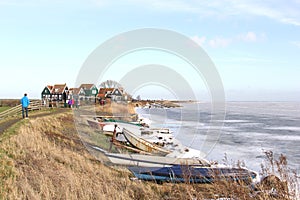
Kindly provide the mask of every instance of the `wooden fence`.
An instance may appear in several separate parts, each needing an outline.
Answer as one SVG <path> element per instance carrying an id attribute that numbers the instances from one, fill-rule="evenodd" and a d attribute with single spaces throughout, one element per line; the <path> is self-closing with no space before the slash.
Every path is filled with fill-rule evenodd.
<path id="1" fill-rule="evenodd" d="M 21 115 L 22 109 L 21 103 L 20 105 L 18 105 L 2 112 L 0 114 L 0 119 L 2 119 L 10 116 Z M 28 108 L 28 111 L 39 110 L 41 110 L 43 108 L 42 101 L 38 100 L 37 100 L 30 102 L 30 104 Z"/>

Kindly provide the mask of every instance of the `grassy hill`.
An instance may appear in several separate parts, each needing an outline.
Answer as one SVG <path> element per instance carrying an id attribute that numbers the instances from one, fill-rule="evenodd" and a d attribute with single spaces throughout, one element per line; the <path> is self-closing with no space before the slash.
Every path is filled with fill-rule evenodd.
<path id="1" fill-rule="evenodd" d="M 107 167 L 91 155 L 82 144 L 74 126 L 73 113 L 70 111 L 65 113 L 53 114 L 53 115 L 22 120 L 15 124 L 3 133 L 0 137 L 0 199 L 126 199 L 198 199 L 224 197 L 239 197 L 239 199 L 252 199 L 249 188 L 239 183 L 233 183 L 195 184 L 176 184 L 168 183 L 161 185 L 151 182 L 134 181 L 129 178 L 132 176 L 126 168 Z M 265 195 L 259 195 L 254 199 L 268 199 Z"/>
<path id="2" fill-rule="evenodd" d="M 128 173 L 121 170 L 119 171 L 106 167 L 92 157 L 86 150 L 77 136 L 71 113 L 45 117 L 35 119 L 23 120 L 12 127 L 1 136 L 0 152 L 1 168 L 0 166 L 1 182 L 0 198 L 3 199 L 133 199 L 137 199 L 137 195 L 142 198 L 141 194 L 148 195 L 151 187 L 140 187 L 140 184 L 130 181 Z M 133 190 L 127 190 L 129 186 Z M 153 196 L 151 199 L 157 198 Z"/>

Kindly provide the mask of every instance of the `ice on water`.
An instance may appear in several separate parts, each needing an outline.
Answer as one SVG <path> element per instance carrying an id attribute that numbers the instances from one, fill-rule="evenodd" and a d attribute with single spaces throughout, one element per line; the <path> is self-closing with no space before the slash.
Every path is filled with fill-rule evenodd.
<path id="1" fill-rule="evenodd" d="M 275 155 L 283 154 L 287 156 L 290 166 L 299 171 L 300 157 L 300 150 L 299 146 L 300 134 L 300 103 L 296 102 L 226 102 L 226 115 L 224 121 L 213 123 L 212 118 L 213 115 L 210 103 L 188 104 L 183 104 L 183 107 L 178 108 L 162 109 L 157 108 L 151 109 L 141 109 L 137 110 L 140 115 L 151 120 L 152 126 L 156 126 L 170 128 L 178 140 L 187 146 L 201 151 L 208 139 L 209 140 L 216 139 L 216 141 L 209 141 L 213 147 L 206 158 L 213 160 L 222 161 L 226 152 L 228 159 L 244 161 L 247 166 L 255 170 L 259 170 L 263 157 L 263 150 L 272 150 Z M 216 134 L 214 137 L 209 137 L 208 134 Z M 219 131 L 217 134 L 213 131 Z"/>

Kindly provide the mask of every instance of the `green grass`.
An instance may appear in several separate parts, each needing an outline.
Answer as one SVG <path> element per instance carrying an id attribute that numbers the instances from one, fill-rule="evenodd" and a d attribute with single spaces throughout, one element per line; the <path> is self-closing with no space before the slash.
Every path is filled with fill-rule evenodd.
<path id="1" fill-rule="evenodd" d="M 0 137 L 0 142 L 9 138 L 13 135 L 17 134 L 18 133 L 17 130 L 23 125 L 29 122 L 25 120 L 21 120 L 17 122 L 10 127 L 6 130 L 4 132 Z"/>
<path id="2" fill-rule="evenodd" d="M 9 109 L 11 107 L 5 106 L 1 107 L 0 108 L 0 113 L 4 111 Z"/>

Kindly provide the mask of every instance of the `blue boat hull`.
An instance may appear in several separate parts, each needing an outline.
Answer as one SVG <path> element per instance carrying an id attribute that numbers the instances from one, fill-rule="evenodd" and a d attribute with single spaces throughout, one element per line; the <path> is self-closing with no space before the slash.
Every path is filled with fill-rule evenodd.
<path id="1" fill-rule="evenodd" d="M 248 181 L 253 179 L 256 177 L 256 173 L 243 168 L 238 168 L 216 167 L 191 166 L 190 166 L 175 165 L 171 167 L 161 167 L 163 168 L 155 167 L 130 167 L 128 168 L 137 178 L 141 180 L 163 182 L 173 182 L 206 183 L 211 183 L 217 181 Z"/>

